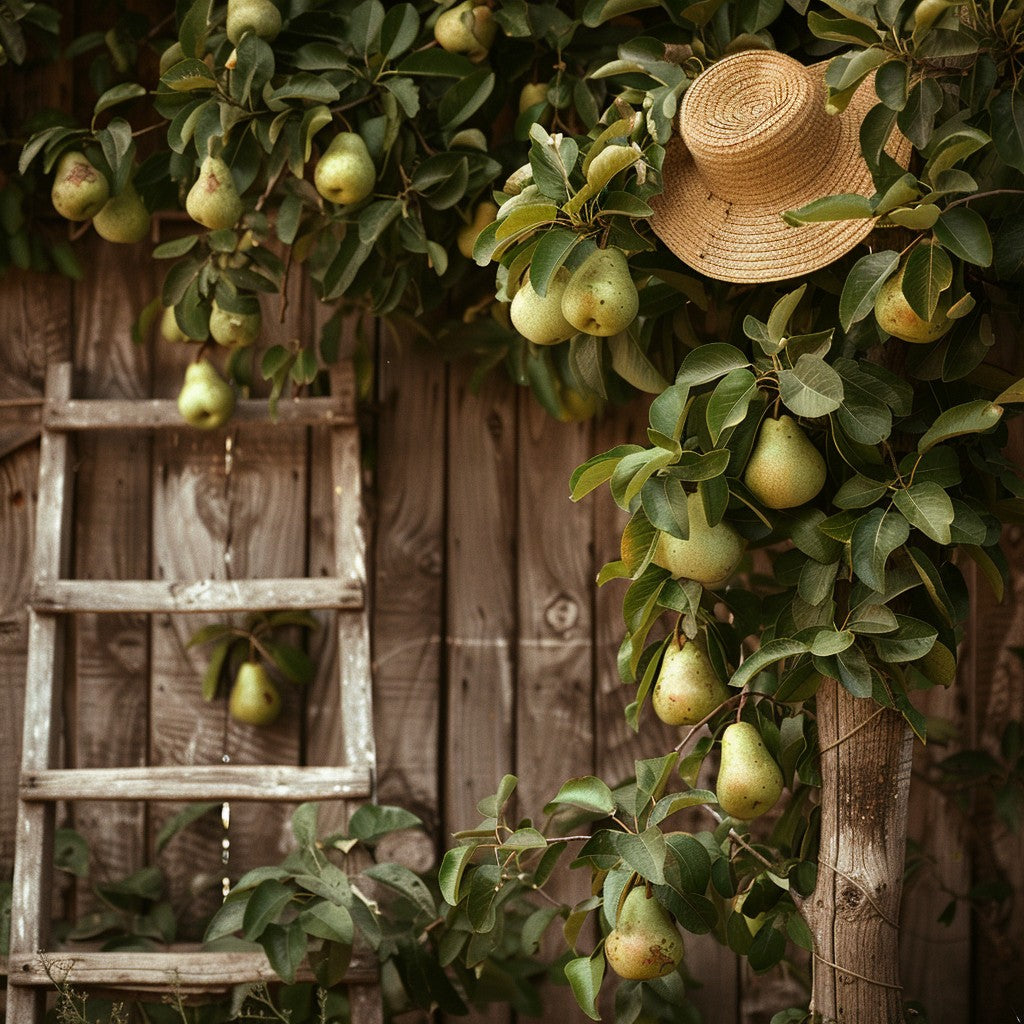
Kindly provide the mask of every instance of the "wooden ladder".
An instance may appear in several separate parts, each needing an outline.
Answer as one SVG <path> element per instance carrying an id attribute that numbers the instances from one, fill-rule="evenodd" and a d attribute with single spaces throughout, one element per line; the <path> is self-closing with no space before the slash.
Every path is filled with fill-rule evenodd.
<path id="1" fill-rule="evenodd" d="M 359 439 L 355 416 L 355 388 L 351 366 L 345 362 L 332 372 L 332 396 L 280 402 L 278 422 L 329 426 L 335 560 L 334 577 L 311 579 L 254 579 L 234 581 L 69 580 L 71 434 L 80 431 L 185 429 L 174 400 L 84 400 L 71 398 L 72 366 L 66 362 L 49 368 L 42 414 L 37 515 L 29 625 L 22 759 L 16 836 L 7 1003 L 7 1024 L 36 1024 L 42 1019 L 47 989 L 53 990 L 46 963 L 58 963 L 61 979 L 76 988 L 100 987 L 142 992 L 177 991 L 188 993 L 222 991 L 238 983 L 272 981 L 276 977 L 263 953 L 172 950 L 155 953 L 48 951 L 56 801 L 89 800 L 181 801 L 272 800 L 276 801 L 357 800 L 371 797 L 375 771 L 364 537 L 361 524 Z M 72 615 L 85 612 L 220 613 L 283 609 L 336 609 L 340 697 L 343 722 L 342 763 L 334 766 L 232 765 L 64 769 L 55 766 L 60 735 L 60 682 L 63 670 L 65 624 Z M 356 951 L 346 977 L 354 1024 L 376 1024 L 382 1017 L 375 960 Z M 269 422 L 265 399 L 239 401 L 232 423 Z"/>

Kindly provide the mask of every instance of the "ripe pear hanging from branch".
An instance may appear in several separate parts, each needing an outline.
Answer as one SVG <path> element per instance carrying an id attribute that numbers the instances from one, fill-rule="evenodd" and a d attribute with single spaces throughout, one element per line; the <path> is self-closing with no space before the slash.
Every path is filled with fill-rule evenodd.
<path id="1" fill-rule="evenodd" d="M 642 883 L 627 894 L 618 915 L 615 927 L 606 938 L 605 955 L 610 967 L 622 978 L 632 980 L 650 980 L 671 973 L 679 964 L 684 952 L 683 940 L 667 911 L 657 899 L 647 895 L 646 888 Z"/>

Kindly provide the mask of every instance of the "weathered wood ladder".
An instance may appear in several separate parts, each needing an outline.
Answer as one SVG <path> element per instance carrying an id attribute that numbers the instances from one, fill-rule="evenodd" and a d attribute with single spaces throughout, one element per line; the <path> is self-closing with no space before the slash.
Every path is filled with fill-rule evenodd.
<path id="1" fill-rule="evenodd" d="M 7 1003 L 8 1024 L 34 1024 L 41 1019 L 54 965 L 68 985 L 144 992 L 177 991 L 188 993 L 222 990 L 243 982 L 272 981 L 275 976 L 263 953 L 172 950 L 152 953 L 48 951 L 56 802 L 87 800 L 182 801 L 264 800 L 287 801 L 367 799 L 371 796 L 375 766 L 365 568 L 365 541 L 361 523 L 359 446 L 352 367 L 344 362 L 332 373 L 332 396 L 281 402 L 278 421 L 330 427 L 335 576 L 315 579 L 254 579 L 238 581 L 69 580 L 71 434 L 76 431 L 185 429 L 173 400 L 75 400 L 71 396 L 72 367 L 65 363 L 49 369 L 43 409 L 33 579 L 29 611 L 29 640 L 14 877 Z M 236 612 L 274 609 L 336 609 L 340 698 L 343 720 L 342 763 L 334 766 L 230 765 L 76 769 L 55 767 L 60 735 L 60 694 L 65 626 L 74 613 L 131 611 L 146 613 Z M 382 1018 L 375 963 L 357 952 L 346 976 L 353 1024 L 377 1024 Z M 233 423 L 269 421 L 266 401 L 239 401 Z"/>

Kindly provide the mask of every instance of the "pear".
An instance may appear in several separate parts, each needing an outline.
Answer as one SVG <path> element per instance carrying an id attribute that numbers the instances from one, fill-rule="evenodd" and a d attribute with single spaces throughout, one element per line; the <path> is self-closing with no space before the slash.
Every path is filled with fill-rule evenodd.
<path id="1" fill-rule="evenodd" d="M 919 317 L 903 294 L 902 287 L 905 263 L 897 273 L 886 280 L 877 292 L 874 307 L 874 315 L 879 326 L 890 335 L 911 343 L 930 343 L 940 338 L 952 327 L 953 321 L 946 315 L 950 305 L 948 292 L 943 292 L 932 318 L 926 320 Z"/>
<path id="2" fill-rule="evenodd" d="M 276 720 L 281 710 L 281 697 L 261 663 L 247 660 L 240 665 L 229 695 L 229 713 L 236 720 L 253 726 L 266 726 Z"/>
<path id="3" fill-rule="evenodd" d="M 241 312 L 224 309 L 213 299 L 209 323 L 210 336 L 219 344 L 231 348 L 242 348 L 253 344 L 260 334 L 261 326 L 261 314 L 258 306 L 252 312 Z"/>
<path id="4" fill-rule="evenodd" d="M 149 234 L 151 218 L 149 213 L 130 181 L 121 193 L 109 199 L 103 207 L 93 218 L 93 226 L 100 236 L 109 242 L 132 244 L 142 240 Z"/>
<path id="5" fill-rule="evenodd" d="M 716 789 L 719 804 L 728 815 L 741 820 L 749 820 L 769 810 L 780 797 L 783 786 L 782 772 L 766 748 L 756 728 L 749 722 L 737 722 L 726 727 L 721 740 L 721 756 Z"/>
<path id="6" fill-rule="evenodd" d="M 729 698 L 730 692 L 713 667 L 708 656 L 698 643 L 673 638 L 666 649 L 652 695 L 652 706 L 656 715 L 666 724 L 675 726 L 694 725 L 703 720 Z"/>
<path id="7" fill-rule="evenodd" d="M 340 132 L 334 137 L 326 150 L 319 159 L 314 170 L 314 183 L 317 190 L 324 199 L 340 205 L 349 205 L 360 201 L 371 194 L 376 182 L 376 170 L 364 140 L 359 134 L 351 132 Z"/>
<path id="8" fill-rule="evenodd" d="M 488 199 L 479 203 L 475 208 L 472 221 L 461 226 L 457 233 L 457 246 L 460 253 L 467 259 L 472 259 L 474 246 L 477 238 L 482 230 L 496 219 L 498 211 L 497 205 Z"/>
<path id="9" fill-rule="evenodd" d="M 692 492 L 686 497 L 689 522 L 689 539 L 680 540 L 667 533 L 660 533 L 652 560 L 655 564 L 668 569 L 675 578 L 688 578 L 707 586 L 715 586 L 724 582 L 731 576 L 743 555 L 746 541 L 724 520 L 712 527 L 708 525 L 702 501 L 698 492 Z"/>
<path id="10" fill-rule="evenodd" d="M 518 103 L 518 110 L 520 114 L 524 113 L 528 109 L 542 102 L 547 103 L 549 83 L 531 82 L 524 85 L 520 92 Z"/>
<path id="11" fill-rule="evenodd" d="M 563 294 L 561 308 L 566 320 L 578 331 L 597 336 L 610 336 L 620 333 L 636 318 L 639 304 L 638 294 L 624 254 L 619 248 L 611 247 L 595 251 L 576 269 Z"/>
<path id="12" fill-rule="evenodd" d="M 802 505 L 813 499 L 822 489 L 826 476 L 825 459 L 790 415 L 783 415 L 777 419 L 767 418 L 761 427 L 757 441 L 744 473 L 744 482 L 757 499 L 770 509 L 787 509 Z"/>
<path id="13" fill-rule="evenodd" d="M 558 269 L 550 280 L 544 297 L 538 296 L 528 278 L 513 297 L 510 310 L 512 324 L 519 333 L 533 343 L 541 345 L 553 345 L 572 337 L 576 332 L 575 328 L 567 321 L 562 312 L 562 301 L 566 287 L 571 278 L 570 273 L 563 267 Z"/>
<path id="14" fill-rule="evenodd" d="M 196 428 L 208 430 L 217 428 L 227 422 L 234 410 L 235 402 L 234 391 L 209 360 L 203 359 L 190 364 L 186 369 L 184 382 L 177 401 L 178 409 L 184 420 Z"/>
<path id="15" fill-rule="evenodd" d="M 110 197 L 108 179 L 79 151 L 70 151 L 62 155 L 58 163 L 51 191 L 51 199 L 54 207 L 60 215 L 71 221 L 86 221 L 100 212 Z"/>
<path id="16" fill-rule="evenodd" d="M 493 13 L 488 7 L 475 5 L 473 0 L 464 0 L 459 4 L 440 14 L 434 26 L 434 36 L 439 45 L 448 52 L 465 54 L 472 60 L 481 62 L 487 55 L 496 35 L 497 25 L 493 18 Z"/>
<path id="17" fill-rule="evenodd" d="M 251 32 L 268 41 L 273 40 L 279 34 L 282 22 L 280 12 L 271 0 L 228 0 L 227 10 L 226 33 L 230 42 L 237 46 L 245 32 Z"/>
<path id="18" fill-rule="evenodd" d="M 684 950 L 682 938 L 667 911 L 656 898 L 647 896 L 646 887 L 641 885 L 632 889 L 625 897 L 614 928 L 607 937 L 605 944 L 605 957 L 612 968 L 621 978 L 633 980 L 650 980 L 672 973 L 682 958 Z"/>
<path id="19" fill-rule="evenodd" d="M 211 230 L 231 228 L 236 224 L 243 212 L 243 205 L 226 162 L 220 157 L 206 156 L 202 162 L 199 176 L 186 197 L 186 210 L 193 220 Z"/>

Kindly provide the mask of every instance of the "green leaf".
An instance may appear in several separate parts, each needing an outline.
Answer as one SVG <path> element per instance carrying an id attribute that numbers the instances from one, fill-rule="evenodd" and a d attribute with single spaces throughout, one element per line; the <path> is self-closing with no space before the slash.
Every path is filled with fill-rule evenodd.
<path id="1" fill-rule="evenodd" d="M 405 897 L 429 918 L 433 918 L 436 914 L 437 908 L 430 890 L 424 881 L 408 867 L 397 863 L 385 862 L 376 864 L 366 869 L 364 873 L 368 877 Z"/>
<path id="2" fill-rule="evenodd" d="M 645 879 L 655 884 L 663 884 L 665 880 L 664 866 L 667 849 L 664 835 L 657 826 L 652 825 L 641 834 L 635 834 L 627 832 L 609 832 L 614 849 L 622 859 L 625 865 Z"/>
<path id="3" fill-rule="evenodd" d="M 859 520 L 853 530 L 851 541 L 851 560 L 853 570 L 857 577 L 874 590 L 880 593 L 885 592 L 885 570 L 887 559 L 892 552 L 907 541 L 911 529 L 907 521 L 899 512 L 876 508 L 871 510 Z"/>
<path id="4" fill-rule="evenodd" d="M 880 482 L 858 474 L 843 483 L 834 496 L 833 503 L 841 509 L 853 509 L 867 507 L 874 504 L 884 496 L 888 489 L 888 483 Z"/>
<path id="5" fill-rule="evenodd" d="M 605 967 L 605 959 L 599 952 L 590 957 L 580 957 L 570 960 L 565 964 L 564 971 L 578 1005 L 582 1011 L 589 1019 L 597 1021 L 601 1019 L 597 1006 L 597 999 L 599 995 Z"/>
<path id="6" fill-rule="evenodd" d="M 306 954 L 307 945 L 306 934 L 301 924 L 296 920 L 285 926 L 270 923 L 260 936 L 260 943 L 263 947 L 270 965 L 286 984 L 293 984 L 296 973 Z"/>
<path id="7" fill-rule="evenodd" d="M 232 645 L 231 641 L 226 640 L 217 644 L 211 649 L 209 661 L 201 681 L 201 695 L 205 701 L 212 701 L 216 696 L 220 681 L 221 672 L 228 654 Z"/>
<path id="8" fill-rule="evenodd" d="M 680 438 L 686 415 L 689 396 L 689 385 L 676 383 L 666 388 L 652 401 L 649 411 L 649 421 L 652 428 L 665 436 L 676 439 Z M 1024 401 L 1024 381 L 1021 381 L 1022 396 L 1020 400 Z"/>
<path id="9" fill-rule="evenodd" d="M 895 633 L 876 636 L 872 641 L 880 659 L 887 663 L 902 663 L 916 660 L 926 655 L 931 649 L 937 637 L 937 630 L 929 624 L 919 619 L 897 614 L 898 629 Z"/>
<path id="10" fill-rule="evenodd" d="M 846 630 L 824 629 L 815 634 L 810 643 L 810 653 L 817 657 L 826 657 L 838 654 L 848 649 L 855 641 L 855 637 L 852 631 Z"/>
<path id="11" fill-rule="evenodd" d="M 860 321 L 872 311 L 877 292 L 886 279 L 892 275 L 899 263 L 899 254 L 891 249 L 867 254 L 860 258 L 852 268 L 845 281 L 839 304 L 839 314 L 840 324 L 847 332 L 853 324 Z"/>
<path id="12" fill-rule="evenodd" d="M 53 861 L 55 868 L 82 878 L 88 877 L 90 855 L 88 843 L 82 835 L 73 829 L 67 828 L 55 829 Z"/>
<path id="13" fill-rule="evenodd" d="M 768 338 L 774 344 L 781 344 L 788 334 L 789 322 L 806 291 L 806 283 L 794 290 L 782 296 L 772 307 L 766 327 Z"/>
<path id="14" fill-rule="evenodd" d="M 668 382 L 640 348 L 636 340 L 630 332 L 624 332 L 608 338 L 612 369 L 624 380 L 638 390 L 651 394 L 659 394 L 668 386 Z"/>
<path id="15" fill-rule="evenodd" d="M 893 632 L 897 627 L 898 623 L 895 615 L 887 606 L 880 604 L 863 604 L 855 608 L 848 623 L 849 630 L 855 633 L 873 634 Z"/>
<path id="16" fill-rule="evenodd" d="M 371 845 L 393 832 L 422 827 L 423 823 L 416 815 L 400 807 L 388 805 L 363 804 L 353 813 L 349 822 L 349 835 Z"/>
<path id="17" fill-rule="evenodd" d="M 681 810 L 700 805 L 717 803 L 717 798 L 715 793 L 709 790 L 701 789 L 692 789 L 685 792 L 669 794 L 659 799 L 652 810 L 648 820 L 651 825 L 657 824 Z"/>
<path id="18" fill-rule="evenodd" d="M 550 814 L 564 806 L 573 806 L 604 815 L 611 814 L 615 808 L 614 796 L 605 782 L 593 776 L 584 776 L 571 779 L 564 783 L 556 795 L 544 808 L 544 814 Z"/>
<path id="19" fill-rule="evenodd" d="M 438 116 L 443 128 L 449 130 L 461 124 L 475 113 L 486 101 L 493 90 L 495 82 L 495 75 L 489 68 L 483 67 L 475 70 L 449 88 L 440 98 L 437 108 Z"/>
<path id="20" fill-rule="evenodd" d="M 299 916 L 298 921 L 306 933 L 315 937 L 350 945 L 354 937 L 354 925 L 348 908 L 334 903 L 318 901 L 310 904 Z"/>
<path id="21" fill-rule="evenodd" d="M 924 149 L 931 139 L 935 118 L 942 104 L 942 90 L 937 80 L 933 78 L 923 78 L 910 88 L 905 107 L 897 113 L 897 123 L 901 131 L 914 145 L 917 149 Z"/>
<path id="22" fill-rule="evenodd" d="M 403 3 L 391 7 L 385 16 L 380 29 L 380 45 L 381 55 L 387 60 L 392 60 L 409 49 L 416 40 L 420 25 L 419 16 L 413 4 Z"/>
<path id="23" fill-rule="evenodd" d="M 796 415 L 811 418 L 823 416 L 838 409 L 842 403 L 844 392 L 842 379 L 836 371 L 820 357 L 805 353 L 799 357 L 794 369 L 784 369 L 779 372 L 779 388 L 782 401 Z"/>
<path id="24" fill-rule="evenodd" d="M 940 413 L 932 425 L 919 439 L 917 448 L 919 452 L 924 453 L 934 446 L 956 436 L 975 433 L 983 433 L 993 428 L 999 421 L 1003 412 L 1001 407 L 985 400 L 977 400 L 952 407 Z"/>
<path id="25" fill-rule="evenodd" d="M 674 477 L 689 482 L 698 482 L 710 480 L 722 476 L 727 470 L 732 454 L 728 448 L 720 448 L 704 453 L 688 450 L 681 452 L 677 463 L 667 471 Z"/>
<path id="26" fill-rule="evenodd" d="M 574 470 L 570 479 L 570 496 L 572 501 L 577 501 L 611 478 L 620 461 L 627 456 L 643 451 L 639 445 L 618 445 L 604 453 L 594 456 Z"/>
<path id="27" fill-rule="evenodd" d="M 946 251 L 940 245 L 924 243 L 915 247 L 908 258 L 901 282 L 901 289 L 912 309 L 921 319 L 930 320 L 935 313 L 942 292 L 951 286 L 953 275 L 952 264 Z"/>
<path id="28" fill-rule="evenodd" d="M 681 540 L 688 539 L 688 510 L 686 493 L 680 480 L 671 476 L 655 476 L 645 482 L 641 491 L 641 501 L 649 521 L 657 529 Z"/>
<path id="29" fill-rule="evenodd" d="M 951 542 L 950 527 L 954 518 L 954 512 L 951 500 L 946 491 L 934 482 L 925 481 L 912 484 L 909 488 L 896 491 L 893 499 L 895 504 L 910 524 L 920 530 L 937 543 L 948 546 Z"/>
<path id="30" fill-rule="evenodd" d="M 701 345 L 687 354 L 680 366 L 676 376 L 676 383 L 694 385 L 704 384 L 724 376 L 735 370 L 750 366 L 750 360 L 738 349 L 728 344 L 715 342 Z"/>
<path id="31" fill-rule="evenodd" d="M 834 656 L 839 672 L 839 681 L 842 686 L 855 697 L 866 698 L 872 695 L 873 687 L 871 669 L 862 651 L 856 646 L 852 646 Z"/>
<path id="32" fill-rule="evenodd" d="M 742 422 L 745 417 L 750 403 L 757 393 L 756 379 L 750 371 L 744 367 L 735 369 L 726 374 L 718 383 L 708 402 L 706 414 L 708 427 L 713 442 L 717 443 L 723 431 Z"/>
<path id="33" fill-rule="evenodd" d="M 161 81 L 171 89 L 177 91 L 190 91 L 198 89 L 214 89 L 216 85 L 216 79 L 212 71 L 203 61 L 193 58 L 188 58 L 177 63 L 164 74 Z"/>
<path id="34" fill-rule="evenodd" d="M 260 883 L 253 891 L 246 906 L 242 924 L 244 938 L 251 941 L 259 939 L 270 923 L 275 921 L 295 895 L 293 889 L 272 878 Z"/>
<path id="35" fill-rule="evenodd" d="M 495 794 L 485 797 L 477 803 L 477 812 L 486 818 L 498 818 L 502 816 L 505 807 L 515 790 L 518 782 L 517 776 L 507 773 L 502 779 Z"/>
<path id="36" fill-rule="evenodd" d="M 94 108 L 94 115 L 97 115 L 110 108 L 121 103 L 147 95 L 147 91 L 141 84 L 129 82 L 120 84 L 109 89 L 100 96 Z"/>
<path id="37" fill-rule="evenodd" d="M 502 840 L 501 849 L 509 851 L 520 851 L 532 849 L 547 849 L 547 841 L 543 834 L 531 826 L 518 829 L 510 835 Z"/>
<path id="38" fill-rule="evenodd" d="M 785 659 L 807 653 L 810 649 L 806 643 L 792 638 L 779 638 L 767 642 L 743 661 L 728 683 L 732 687 L 740 689 L 752 680 L 757 673 L 769 666 Z"/>
<path id="39" fill-rule="evenodd" d="M 454 847 L 447 849 L 438 872 L 438 884 L 442 896 L 449 905 L 456 906 L 461 898 L 461 883 L 466 870 L 469 865 L 476 850 L 477 844 Z"/>
<path id="40" fill-rule="evenodd" d="M 174 837 L 190 825 L 212 811 L 221 808 L 222 804 L 219 802 L 189 803 L 179 812 L 167 820 L 160 829 L 155 841 L 156 851 L 161 852 Z"/>
<path id="41" fill-rule="evenodd" d="M 530 283 L 538 296 L 544 297 L 547 293 L 548 285 L 559 268 L 563 266 L 570 253 L 582 240 L 577 233 L 560 227 L 556 227 L 542 234 L 531 259 L 529 274 Z"/>
<path id="42" fill-rule="evenodd" d="M 984 267 L 990 266 L 993 258 L 993 245 L 987 224 L 980 214 L 965 206 L 947 208 L 940 216 L 933 229 L 935 239 L 948 249 L 956 256 L 969 263 Z"/>
<path id="43" fill-rule="evenodd" d="M 814 200 L 802 207 L 783 212 L 783 220 L 791 226 L 798 226 L 803 224 L 867 218 L 873 217 L 875 212 L 869 199 L 857 194 L 847 193 Z"/>

